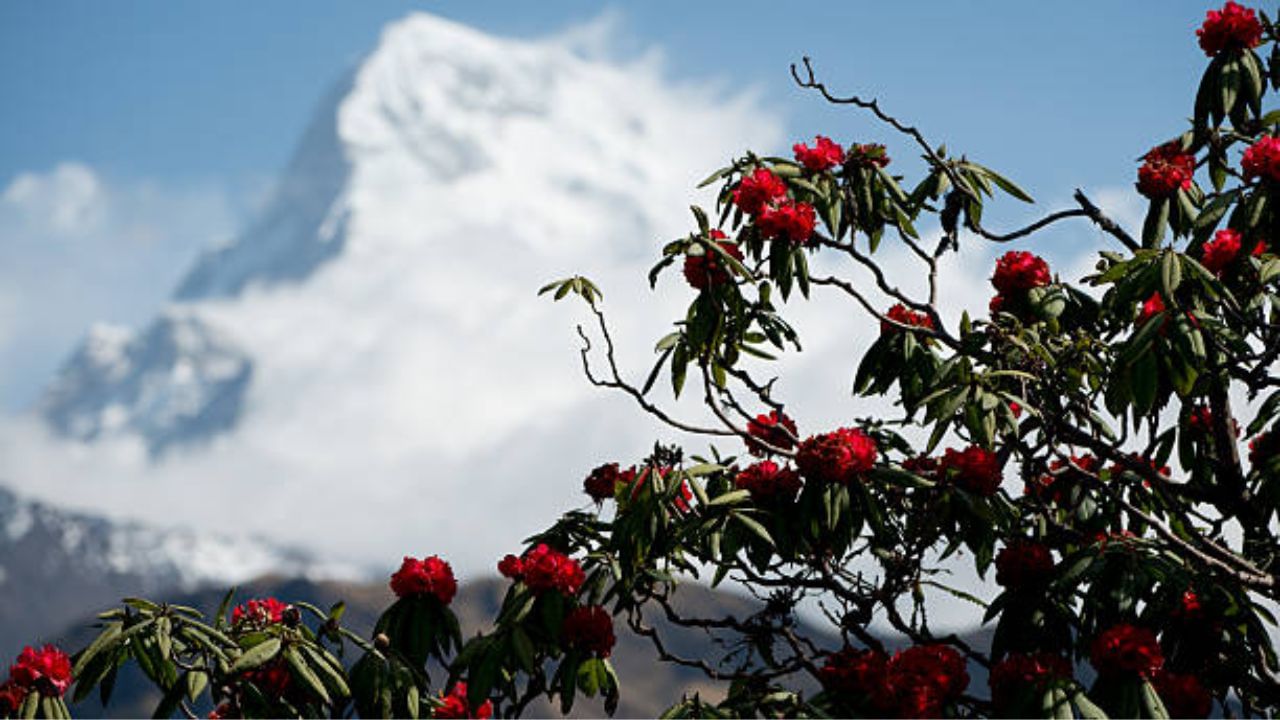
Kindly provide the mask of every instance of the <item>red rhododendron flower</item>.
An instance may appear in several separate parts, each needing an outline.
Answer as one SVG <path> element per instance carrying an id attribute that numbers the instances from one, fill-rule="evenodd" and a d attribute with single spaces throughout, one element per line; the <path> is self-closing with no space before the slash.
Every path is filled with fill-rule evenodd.
<path id="1" fill-rule="evenodd" d="M 1050 502 L 1061 503 L 1067 498 L 1070 488 L 1069 477 L 1073 468 L 1086 472 L 1096 473 L 1100 467 L 1100 463 L 1093 455 L 1072 455 L 1069 462 L 1057 458 L 1049 464 L 1050 473 L 1028 482 L 1024 488 L 1024 494 L 1029 494 Z"/>
<path id="2" fill-rule="evenodd" d="M 935 327 L 932 319 L 926 312 L 918 312 L 910 310 L 901 302 L 891 307 L 885 314 L 888 319 L 902 325 L 932 329 Z M 888 322 L 881 321 L 881 335 L 897 332 L 900 328 Z"/>
<path id="3" fill-rule="evenodd" d="M 1222 275 L 1224 271 L 1239 255 L 1242 245 L 1241 235 L 1238 231 L 1231 229 L 1224 229 L 1216 232 L 1212 240 L 1205 243 L 1202 248 L 1201 264 L 1216 275 Z"/>
<path id="4" fill-rule="evenodd" d="M 1275 182 L 1280 182 L 1280 138 L 1268 136 L 1264 136 L 1244 151 L 1241 165 L 1246 180 L 1258 177 Z"/>
<path id="5" fill-rule="evenodd" d="M 798 433 L 795 421 L 780 410 L 773 410 L 768 415 L 762 414 L 748 422 L 747 431 L 749 435 L 761 442 L 755 442 L 751 439 L 747 440 L 748 452 L 761 458 L 770 452 L 762 443 L 766 443 L 771 446 L 783 450 L 789 450 L 794 446 Z"/>
<path id="6" fill-rule="evenodd" d="M 291 671 L 283 658 L 278 658 L 266 665 L 245 672 L 243 676 L 245 680 L 251 683 L 265 696 L 269 698 L 285 696 L 293 687 Z"/>
<path id="7" fill-rule="evenodd" d="M 16 717 L 29 690 L 11 680 L 9 680 L 0 685 L 0 717 Z"/>
<path id="8" fill-rule="evenodd" d="M 821 172 L 844 163 L 844 152 L 841 146 L 827 137 L 819 135 L 815 139 L 813 149 L 802 143 L 793 144 L 794 158 L 810 172 Z"/>
<path id="9" fill-rule="evenodd" d="M 1183 151 L 1180 142 L 1173 141 L 1152 149 L 1143 157 L 1144 163 L 1138 170 L 1137 188 L 1140 194 L 1151 199 L 1167 198 L 1180 189 L 1185 190 L 1190 188 L 1195 170 L 1195 156 Z"/>
<path id="10" fill-rule="evenodd" d="M 796 245 L 807 244 L 812 237 L 816 222 L 816 214 L 813 206 L 807 203 L 787 200 L 775 206 L 767 207 L 760 213 L 757 224 L 763 236 L 768 239 L 784 238 Z"/>
<path id="11" fill-rule="evenodd" d="M 1212 57 L 1225 50 L 1251 49 L 1259 45 L 1262 38 L 1263 29 L 1253 9 L 1243 7 L 1230 0 L 1219 10 L 1211 10 L 1206 13 L 1206 18 L 1202 26 L 1196 32 L 1200 46 L 1207 56 Z"/>
<path id="12" fill-rule="evenodd" d="M 1066 658 L 1054 653 L 1038 652 L 1033 654 L 1011 654 L 993 666 L 988 679 L 994 705 L 998 708 L 1006 707 L 1017 693 L 1024 689 L 1030 689 L 1037 693 L 1042 691 L 1050 681 L 1059 678 L 1069 678 L 1073 675 L 1071 663 Z"/>
<path id="13" fill-rule="evenodd" d="M 584 482 L 584 492 L 598 502 L 613 498 L 615 490 L 623 481 L 623 476 L 617 463 L 608 463 L 593 469 Z"/>
<path id="14" fill-rule="evenodd" d="M 543 543 L 531 549 L 519 560 L 509 554 L 498 566 L 504 576 L 523 581 L 536 594 L 552 588 L 566 596 L 575 596 L 585 579 L 585 575 L 579 563 L 571 558 Z"/>
<path id="15" fill-rule="evenodd" d="M 1122 623 L 1109 628 L 1094 639 L 1091 649 L 1091 662 L 1101 675 L 1114 675 L 1126 673 L 1136 673 L 1143 677 L 1149 678 L 1162 667 L 1164 660 L 1161 649 L 1154 633 L 1148 629 Z"/>
<path id="16" fill-rule="evenodd" d="M 1049 267 L 1046 261 L 1030 252 L 1022 251 L 1010 251 L 998 259 L 991 282 L 1001 295 L 1008 295 L 1022 293 L 1033 288 L 1050 284 L 1051 278 Z"/>
<path id="17" fill-rule="evenodd" d="M 1146 300 L 1141 304 L 1137 321 L 1137 325 L 1141 326 L 1159 314 L 1165 312 L 1167 308 L 1160 293 L 1156 291 Z"/>
<path id="18" fill-rule="evenodd" d="M 584 651 L 599 658 L 608 658 L 616 641 L 611 615 L 602 607 L 597 605 L 574 608 L 565 618 L 562 625 L 562 632 L 565 642 L 568 647 Z"/>
<path id="19" fill-rule="evenodd" d="M 1152 683 L 1155 688 L 1171 718 L 1206 718 L 1212 709 L 1212 697 L 1195 675 L 1174 673 L 1161 670 L 1152 679 Z"/>
<path id="20" fill-rule="evenodd" d="M 884 683 L 887 658 L 883 653 L 873 650 L 855 650 L 850 647 L 830 655 L 819 671 L 819 680 L 828 693 L 864 698 L 871 707 L 883 710 L 886 700 Z"/>
<path id="21" fill-rule="evenodd" d="M 683 268 L 683 274 L 690 286 L 699 290 L 703 290 L 730 282 L 730 272 L 728 264 L 713 250 L 704 247 L 704 253 L 695 255 L 686 255 Z M 739 261 L 743 260 L 743 253 L 736 243 L 724 241 L 715 243 L 725 254 Z M 718 230 L 711 230 L 711 238 L 724 239 L 724 233 Z"/>
<path id="22" fill-rule="evenodd" d="M 1274 431 L 1266 431 L 1249 442 L 1249 457 L 1251 465 L 1256 469 L 1260 469 L 1280 453 L 1280 435 Z"/>
<path id="23" fill-rule="evenodd" d="M 512 554 L 507 554 L 498 564 L 498 570 L 501 575 L 508 578 L 519 579 L 523 574 L 523 563 L 520 558 Z"/>
<path id="24" fill-rule="evenodd" d="M 1204 619 L 1204 612 L 1203 605 L 1196 592 L 1189 589 L 1180 596 L 1171 613 L 1174 618 L 1185 622 L 1192 621 L 1198 621 Z"/>
<path id="25" fill-rule="evenodd" d="M 1008 300 L 1003 295 L 997 294 L 990 299 L 988 308 L 991 315 L 994 316 L 1003 311 Z"/>
<path id="26" fill-rule="evenodd" d="M 733 192 L 733 200 L 736 205 L 749 215 L 757 215 L 778 200 L 785 197 L 787 192 L 786 185 L 776 174 L 765 168 L 758 168 L 750 175 L 744 176 Z"/>
<path id="27" fill-rule="evenodd" d="M 944 477 L 948 477 L 959 487 L 972 493 L 989 496 L 995 493 L 1000 486 L 1001 480 L 1001 470 L 996 453 L 976 445 L 972 445 L 961 451 L 947 448 L 940 462 L 940 470 Z"/>
<path id="28" fill-rule="evenodd" d="M 847 156 L 848 161 L 864 166 L 877 166 L 882 168 L 890 164 L 890 158 L 887 156 L 885 146 L 880 144 L 855 144 L 850 147 Z"/>
<path id="29" fill-rule="evenodd" d="M 391 578 L 390 587 L 398 597 L 421 595 L 430 595 L 435 597 L 443 604 L 448 605 L 456 594 L 457 584 L 450 565 L 437 556 L 431 556 L 419 560 L 405 556 L 401 567 Z"/>
<path id="30" fill-rule="evenodd" d="M 245 623 L 260 625 L 281 622 L 284 612 L 289 606 L 285 603 L 273 597 L 258 599 L 252 599 L 232 609 L 232 625 L 238 625 Z"/>
<path id="31" fill-rule="evenodd" d="M 797 451 L 796 463 L 801 475 L 814 482 L 848 484 L 855 480 L 874 466 L 877 456 L 877 448 L 874 440 L 860 429 L 842 428 L 833 432 L 809 437 L 801 443 Z"/>
<path id="32" fill-rule="evenodd" d="M 630 496 L 632 500 L 638 497 L 647 480 L 654 469 L 647 466 L 637 472 L 634 467 L 623 474 L 624 481 L 631 485 L 632 489 Z M 689 503 L 692 499 L 692 492 L 687 481 L 682 481 L 678 497 L 673 498 L 673 504 L 676 510 L 683 513 L 691 511 Z M 672 468 L 657 468 L 658 477 L 665 478 L 670 474 Z"/>
<path id="33" fill-rule="evenodd" d="M 486 720 L 492 716 L 493 709 L 491 700 L 487 700 L 473 711 L 470 706 L 467 699 L 467 686 L 465 682 L 459 681 L 454 686 L 450 693 L 440 695 L 441 704 L 434 709 L 431 717 L 452 719 L 475 718 L 482 720 Z"/>
<path id="34" fill-rule="evenodd" d="M 764 460 L 748 467 L 736 476 L 735 483 L 738 488 L 748 490 L 755 501 L 762 504 L 778 502 L 789 502 L 794 499 L 802 484 L 798 473 L 793 469 L 781 467 L 772 460 Z"/>
<path id="35" fill-rule="evenodd" d="M 10 680 L 28 691 L 36 690 L 46 697 L 62 696 L 72 681 L 70 659 L 62 650 L 52 644 L 48 644 L 38 651 L 29 646 L 24 648 L 14 664 L 10 666 Z"/>
<path id="36" fill-rule="evenodd" d="M 885 665 L 885 692 L 900 717 L 941 717 L 944 706 L 959 697 L 969 685 L 969 679 L 965 661 L 955 649 L 944 645 L 923 645 L 909 648 L 898 653 Z"/>
<path id="37" fill-rule="evenodd" d="M 1268 243 L 1264 240 L 1258 240 L 1249 254 L 1253 257 L 1261 257 L 1266 253 L 1270 252 Z"/>
<path id="38" fill-rule="evenodd" d="M 1010 410 L 1015 419 L 1020 418 L 1022 411 L 1022 407 L 1017 401 L 1011 401 L 1007 404 Z"/>
<path id="39" fill-rule="evenodd" d="M 1013 541 L 999 552 L 995 560 L 997 570 L 996 579 L 1001 586 L 1012 588 L 1020 588 L 1038 584 L 1047 579 L 1053 568 L 1054 562 L 1050 550 L 1042 544 L 1032 541 L 1023 539 Z"/>
<path id="40" fill-rule="evenodd" d="M 902 463 L 903 469 L 926 478 L 933 478 L 939 468 L 938 459 L 922 455 L 905 459 Z"/>
<path id="41" fill-rule="evenodd" d="M 1197 405 L 1190 412 L 1188 418 L 1188 424 L 1190 431 L 1207 436 L 1214 432 L 1214 419 L 1212 408 L 1207 405 Z M 1236 435 L 1238 436 L 1240 432 L 1240 427 L 1238 422 L 1232 417 L 1231 424 Z"/>

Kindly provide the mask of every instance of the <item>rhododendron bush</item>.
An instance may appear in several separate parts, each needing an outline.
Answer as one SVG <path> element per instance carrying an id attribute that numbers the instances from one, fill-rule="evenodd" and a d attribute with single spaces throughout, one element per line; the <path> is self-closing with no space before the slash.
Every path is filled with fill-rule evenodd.
<path id="1" fill-rule="evenodd" d="M 543 292 L 584 302 L 590 314 L 581 357 L 588 382 L 620 393 L 687 439 L 686 448 L 658 445 L 646 459 L 607 458 L 563 487 L 585 502 L 494 565 L 508 589 L 492 625 L 467 640 L 449 607 L 458 586 L 446 559 L 407 557 L 389 582 L 397 597 L 368 639 L 343 626 L 341 609 L 255 598 L 207 619 L 191 608 L 133 600 L 103 615 L 100 636 L 68 661 L 56 648 L 23 651 L 0 694 L 4 714 L 65 714 L 62 694 L 109 696 L 119 667 L 134 662 L 162 692 L 160 716 L 212 706 L 217 716 L 507 716 L 544 697 L 568 712 L 578 697 L 600 696 L 611 713 L 627 685 L 609 662 L 617 635 L 628 631 L 650 641 L 662 661 L 699 669 L 724 692 L 676 699 L 669 715 L 1147 717 L 1280 714 L 1280 674 L 1269 607 L 1280 600 L 1276 509 L 1280 506 L 1280 260 L 1274 252 L 1280 218 L 1280 110 L 1266 111 L 1267 94 L 1280 87 L 1277 29 L 1263 13 L 1230 2 L 1208 13 L 1195 37 L 1209 59 L 1183 134 L 1134 149 L 1136 190 L 1148 203 L 1145 223 L 1131 235 L 1077 191 L 1076 204 L 1016 229 L 996 230 L 987 206 L 998 196 L 1031 203 L 1029 195 L 1002 174 L 942 147 L 874 101 L 829 91 L 806 60 L 794 79 L 829 102 L 872 114 L 891 141 L 922 157 L 922 172 L 906 173 L 882 144 L 821 136 L 795 144 L 790 158 L 745 154 L 709 176 L 715 206 L 694 209 L 689 235 L 665 244 L 648 279 L 691 298 L 686 312 L 657 344 L 653 372 L 631 380 L 620 371 L 600 289 L 581 276 L 550 284 Z M 816 428 L 800 424 L 769 361 L 801 348 L 788 311 L 805 302 L 863 314 L 877 336 L 849 369 L 855 395 L 888 400 L 892 410 Z M 943 317 L 944 257 L 997 244 L 989 308 Z M 1110 243 L 1087 277 L 1067 277 L 1021 243 L 1047 227 L 1071 224 Z M 692 578 L 743 589 L 762 601 L 750 616 L 689 617 L 673 599 Z M 973 625 L 991 628 L 989 648 L 930 627 L 930 599 L 944 592 L 967 599 Z M 689 657 L 667 643 L 655 620 L 738 638 Z M 888 251 L 915 261 L 922 291 L 910 293 L 882 261 Z M 708 410 L 704 421 L 661 399 L 659 380 L 677 396 L 695 394 Z M 986 584 L 977 593 L 948 585 L 955 569 L 971 568 Z"/>

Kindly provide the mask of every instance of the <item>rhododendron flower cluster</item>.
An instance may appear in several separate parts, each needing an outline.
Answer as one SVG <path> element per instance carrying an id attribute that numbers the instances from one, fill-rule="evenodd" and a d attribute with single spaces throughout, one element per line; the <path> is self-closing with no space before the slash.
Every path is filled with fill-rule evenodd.
<path id="1" fill-rule="evenodd" d="M 467 699 L 467 686 L 465 682 L 457 681 L 449 693 L 442 693 L 440 698 L 441 704 L 434 709 L 432 717 L 453 719 L 476 718 L 480 720 L 486 720 L 492 716 L 493 711 L 492 702 L 486 699 L 481 705 L 473 710 Z"/>
<path id="2" fill-rule="evenodd" d="M 827 137 L 819 135 L 815 137 L 814 148 L 801 143 L 793 144 L 793 150 L 796 161 L 802 164 L 807 171 L 814 172 L 822 172 L 842 164 L 845 158 L 844 151 L 841 146 Z"/>
<path id="3" fill-rule="evenodd" d="M 885 314 L 888 319 L 902 325 L 931 329 L 935 327 L 932 319 L 927 313 L 909 310 L 903 303 L 896 303 Z M 881 334 L 885 335 L 900 331 L 900 328 L 888 322 L 881 321 Z"/>
<path id="4" fill-rule="evenodd" d="M 1261 43 L 1263 29 L 1253 9 L 1243 7 L 1230 0 L 1219 10 L 1211 10 L 1206 13 L 1206 18 L 1202 26 L 1196 32 L 1200 46 L 1207 56 L 1212 57 L 1225 50 L 1252 49 Z"/>
<path id="5" fill-rule="evenodd" d="M 774 206 L 767 207 L 759 214 L 757 225 L 762 235 L 767 239 L 776 239 L 783 238 L 795 245 L 802 245 L 808 243 L 812 236 L 816 223 L 816 213 L 814 207 L 808 203 L 785 200 Z"/>
<path id="6" fill-rule="evenodd" d="M 604 608 L 598 605 L 592 605 L 575 608 L 566 615 L 562 625 L 562 635 L 567 646 L 601 658 L 609 657 L 616 641 L 612 618 Z"/>
<path id="7" fill-rule="evenodd" d="M 1137 186 L 1139 193 L 1150 199 L 1157 200 L 1169 197 L 1179 190 L 1190 189 L 1195 169 L 1195 157 L 1184 151 L 1178 140 L 1155 147 L 1143 156 L 1144 164 L 1139 168 Z"/>
<path id="8" fill-rule="evenodd" d="M 1047 262 L 1035 254 L 1025 251 L 1010 251 L 998 259 L 991 282 L 999 293 L 1006 296 L 1015 295 L 1037 287 L 1048 285 L 1052 280 Z"/>
<path id="9" fill-rule="evenodd" d="M 1249 459 L 1252 466 L 1256 469 L 1261 469 L 1280 453 L 1280 434 L 1273 430 L 1262 433 L 1249 442 Z"/>
<path id="10" fill-rule="evenodd" d="M 704 290 L 727 283 L 730 279 L 729 266 L 714 250 L 707 248 L 702 254 L 686 255 L 683 268 L 683 274 L 690 286 L 699 290 Z M 743 253 L 736 243 L 725 241 L 725 234 L 718 230 L 711 230 L 710 235 L 713 240 L 721 240 L 715 244 L 727 255 L 739 261 L 743 260 Z"/>
<path id="11" fill-rule="evenodd" d="M 270 623 L 277 623 L 282 621 L 284 611 L 290 606 L 274 597 L 269 597 L 260 599 L 252 599 L 233 608 L 231 618 L 232 626 L 238 626 L 243 624 L 262 625 Z"/>
<path id="12" fill-rule="evenodd" d="M 1232 264 L 1239 255 L 1242 245 L 1241 234 L 1236 230 L 1227 228 L 1217 231 L 1212 239 L 1204 244 L 1202 248 L 1201 264 L 1212 273 L 1221 276 L 1228 266 Z"/>
<path id="13" fill-rule="evenodd" d="M 16 717 L 27 695 L 27 689 L 9 680 L 0 684 L 0 717 Z"/>
<path id="14" fill-rule="evenodd" d="M 72 682 L 72 667 L 69 656 L 55 645 L 46 645 L 38 651 L 30 646 L 24 648 L 9 669 L 9 677 L 5 685 L 9 698 L 25 697 L 27 693 L 35 691 L 46 697 L 61 697 Z"/>
<path id="15" fill-rule="evenodd" d="M 1280 182 L 1280 138 L 1269 136 L 1265 136 L 1246 149 L 1243 155 L 1241 166 L 1246 179 L 1261 178 L 1274 182 Z"/>
<path id="16" fill-rule="evenodd" d="M 1050 550 L 1042 544 L 1025 539 L 1012 542 L 1000 551 L 995 559 L 997 583 L 1007 588 L 1022 588 L 1041 584 L 1047 580 L 1055 565 Z"/>
<path id="17" fill-rule="evenodd" d="M 1154 675 L 1151 681 L 1171 718 L 1206 718 L 1212 709 L 1212 697 L 1194 674 L 1174 673 L 1162 670 Z"/>
<path id="18" fill-rule="evenodd" d="M 265 665 L 245 672 L 243 677 L 265 696 L 270 697 L 284 697 L 294 689 L 292 674 L 284 658 L 278 658 Z"/>
<path id="19" fill-rule="evenodd" d="M 793 419 L 780 410 L 774 410 L 767 414 L 761 414 L 747 423 L 747 431 L 751 438 L 747 439 L 747 447 L 750 454 L 761 457 L 771 454 L 765 444 L 781 450 L 790 450 L 795 444 L 798 433 L 797 426 Z"/>
<path id="20" fill-rule="evenodd" d="M 872 650 L 856 650 L 852 648 L 846 648 L 829 656 L 819 671 L 819 680 L 827 691 L 835 694 L 867 698 L 873 706 L 879 707 L 883 704 L 884 676 L 887 658 L 883 653 Z"/>
<path id="21" fill-rule="evenodd" d="M 886 152 L 885 146 L 881 144 L 854 144 L 849 149 L 846 162 L 852 163 L 867 167 L 874 166 L 883 168 L 887 166 L 891 161 Z"/>
<path id="22" fill-rule="evenodd" d="M 1188 419 L 1188 426 L 1190 430 L 1196 433 L 1207 435 L 1213 432 L 1214 424 L 1214 417 L 1211 406 L 1202 404 L 1194 407 L 1189 414 Z M 1231 424 L 1236 435 L 1238 436 L 1240 432 L 1240 427 L 1238 422 L 1232 417 Z"/>
<path id="23" fill-rule="evenodd" d="M 621 471 L 617 463 L 607 463 L 592 470 L 584 482 L 584 492 L 598 502 L 613 498 L 616 489 L 619 485 L 628 484 L 634 479 L 634 470 L 629 470 L 625 473 Z"/>
<path id="24" fill-rule="evenodd" d="M 998 708 L 1006 708 L 1019 691 L 1029 689 L 1035 692 L 1042 692 L 1048 684 L 1055 679 L 1072 677 L 1072 665 L 1068 659 L 1056 653 L 1038 652 L 1031 654 L 1015 653 L 1006 657 L 992 667 L 988 679 L 994 705 Z"/>
<path id="25" fill-rule="evenodd" d="M 885 695 L 900 718 L 935 718 L 942 717 L 944 707 L 962 694 L 969 684 L 969 678 L 964 660 L 956 650 L 946 645 L 923 645 L 909 648 L 898 653 L 885 665 Z"/>
<path id="26" fill-rule="evenodd" d="M 437 556 L 431 556 L 419 560 L 409 557 L 404 557 L 401 568 L 391 577 L 390 587 L 398 597 L 415 596 L 433 596 L 443 604 L 448 605 L 456 594 L 457 584 L 451 566 Z"/>
<path id="27" fill-rule="evenodd" d="M 794 499 L 803 484 L 797 472 L 790 468 L 782 467 L 772 460 L 765 460 L 754 464 L 737 474 L 734 482 L 738 488 L 748 490 L 755 501 L 761 504 L 788 502 Z"/>
<path id="28" fill-rule="evenodd" d="M 749 175 L 743 177 L 738 186 L 733 192 L 734 203 L 746 213 L 753 216 L 758 215 L 774 203 L 786 197 L 787 191 L 785 183 L 773 172 L 765 168 L 758 168 Z"/>
<path id="29" fill-rule="evenodd" d="M 1159 291 L 1156 291 L 1146 300 L 1141 303 L 1137 320 L 1137 325 L 1140 327 L 1161 313 L 1165 312 L 1167 308 Z"/>
<path id="30" fill-rule="evenodd" d="M 988 496 L 994 494 L 1001 485 L 1001 470 L 996 453 L 976 445 L 971 445 L 963 450 L 947 449 L 940 461 L 939 470 L 943 477 L 948 478 L 960 488 L 976 494 Z"/>
<path id="31" fill-rule="evenodd" d="M 1042 500 L 1057 503 L 1065 502 L 1071 486 L 1069 479 L 1072 469 L 1093 473 L 1099 472 L 1100 464 L 1096 457 L 1086 454 L 1071 456 L 1069 462 L 1059 459 L 1055 459 L 1049 463 L 1050 473 L 1026 482 L 1024 494 L 1032 495 Z"/>
<path id="32" fill-rule="evenodd" d="M 827 692 L 862 699 L 876 714 L 908 718 L 928 718 L 941 717 L 945 706 L 959 697 L 968 686 L 969 678 L 964 659 L 952 647 L 941 645 L 924 645 L 907 648 L 888 659 L 878 651 L 845 649 L 830 656 L 819 672 L 819 678 Z"/>
<path id="33" fill-rule="evenodd" d="M 842 428 L 833 432 L 812 436 L 802 442 L 797 450 L 796 464 L 801 474 L 807 479 L 821 483 L 836 483 L 846 485 L 856 480 L 874 466 L 877 456 L 876 442 L 862 430 L 853 428 Z"/>
<path id="34" fill-rule="evenodd" d="M 585 574 L 577 561 L 543 543 L 529 550 L 520 559 L 513 555 L 507 555 L 498 565 L 499 572 L 505 577 L 524 582 L 529 589 L 537 594 L 547 590 L 555 590 L 566 596 L 576 595 L 585 579 Z"/>
<path id="35" fill-rule="evenodd" d="M 657 472 L 660 477 L 665 479 L 671 472 L 671 467 L 657 468 L 647 466 L 638 470 L 633 468 L 623 473 L 622 477 L 624 482 L 630 483 L 632 489 L 629 497 L 633 500 L 639 496 L 641 491 L 652 473 Z M 682 481 L 678 496 L 674 498 L 673 505 L 678 512 L 686 513 L 691 509 L 689 504 L 693 496 L 687 481 Z"/>
<path id="36" fill-rule="evenodd" d="M 938 460 L 932 457 L 921 455 L 912 457 L 905 459 L 902 463 L 903 469 L 921 476 L 927 478 L 931 479 L 935 477 L 939 468 Z"/>
<path id="37" fill-rule="evenodd" d="M 1103 675 L 1115 675 L 1127 673 L 1135 673 L 1143 677 L 1150 678 L 1163 666 L 1164 658 L 1155 634 L 1151 630 L 1125 623 L 1108 628 L 1094 639 L 1091 649 L 1091 661 L 1096 670 Z"/>

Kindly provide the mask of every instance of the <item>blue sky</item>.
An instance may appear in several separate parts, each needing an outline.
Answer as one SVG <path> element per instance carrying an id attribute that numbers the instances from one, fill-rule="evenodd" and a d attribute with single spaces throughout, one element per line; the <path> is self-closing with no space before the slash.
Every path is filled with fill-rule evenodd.
<path id="1" fill-rule="evenodd" d="M 0 409 L 27 408 L 75 341 L 93 320 L 137 324 L 153 314 L 201 247 L 233 237 L 287 160 L 325 92 L 373 46 L 384 24 L 416 9 L 431 12 L 501 35 L 538 37 L 609 14 L 616 22 L 612 52 L 625 58 L 655 48 L 665 55 L 667 75 L 678 81 L 706 81 L 726 91 L 754 88 L 796 140 L 827 133 L 839 140 L 888 143 L 897 170 L 910 170 L 914 148 L 849 109 L 831 107 L 791 83 L 787 66 L 807 53 L 833 89 L 879 97 L 890 111 L 920 126 L 931 139 L 1007 173 L 1043 202 L 1039 213 L 1067 201 L 1073 188 L 1131 187 L 1138 154 L 1182 130 L 1205 59 L 1193 37 L 1207 6 L 1199 2 L 1123 3 L 956 2 L 696 3 L 661 0 L 612 6 L 578 0 L 551 3 L 393 2 L 388 0 L 201 3 L 142 0 L 120 2 L 0 2 L 0 196 L 23 187 L 32 196 L 73 190 L 70 200 L 36 208 L 44 219 L 0 207 Z M 998 228 L 1028 217 L 1029 209 L 1005 206 L 1008 214 L 988 213 L 988 225 Z M 1059 232 L 1046 241 L 1069 246 L 1071 235 Z"/>
<path id="2" fill-rule="evenodd" d="M 1204 3 L 848 2 L 818 4 L 765 2 L 697 3 L 660 1 L 614 6 L 622 21 L 623 53 L 655 45 L 667 54 L 674 77 L 720 78 L 731 86 L 758 85 L 789 119 L 796 135 L 866 128 L 790 86 L 786 65 L 807 52 L 833 85 L 881 96 L 889 107 L 919 123 L 931 133 L 1054 193 L 1083 181 L 1097 182 L 1133 174 L 1132 158 L 1153 140 L 1177 130 L 1204 60 L 1192 36 L 1206 9 Z M 539 35 L 597 15 L 602 5 L 588 2 L 518 3 L 348 1 L 187 3 L 146 0 L 116 3 L 76 2 L 16 2 L 0 4 L 0 94 L 7 108 L 0 115 L 0 180 L 72 158 L 116 176 L 162 178 L 216 177 L 231 180 L 271 173 L 282 164 L 324 90 L 375 42 L 381 25 L 415 8 L 430 11 L 497 33 Z"/>

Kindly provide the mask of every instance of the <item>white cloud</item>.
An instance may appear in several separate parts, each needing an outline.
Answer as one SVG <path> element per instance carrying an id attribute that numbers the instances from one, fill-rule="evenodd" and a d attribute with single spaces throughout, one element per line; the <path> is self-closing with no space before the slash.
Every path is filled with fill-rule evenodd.
<path id="1" fill-rule="evenodd" d="M 242 424 L 210 445 L 151 461 L 137 440 L 118 437 L 87 447 L 55 441 L 25 418 L 0 428 L 0 477 L 44 498 L 121 516 L 225 530 L 235 527 L 355 560 L 389 565 L 403 554 L 442 553 L 464 576 L 491 572 L 496 559 L 581 500 L 581 478 L 601 461 L 635 462 L 660 438 L 702 452 L 705 440 L 676 437 L 621 396 L 591 388 L 580 375 L 573 323 L 589 320 L 578 306 L 533 297 L 542 282 L 581 271 L 602 285 L 623 371 L 639 383 L 655 357 L 649 351 L 693 296 L 676 271 L 664 276 L 655 295 L 643 277 L 664 242 L 690 229 L 689 202 L 711 200 L 691 188 L 706 172 L 747 148 L 784 148 L 780 118 L 749 95 L 732 97 L 665 78 L 654 55 L 635 63 L 579 59 L 575 47 L 599 42 L 598 28 L 582 37 L 498 47 L 437 23 L 433 41 L 382 56 L 363 69 L 337 117 L 354 178 L 341 199 L 348 211 L 344 253 L 300 285 L 252 289 L 240 298 L 204 302 L 188 308 L 233 337 L 254 359 L 254 376 Z M 20 177 L 5 190 L 0 229 L 24 227 L 32 239 L 21 251 L 0 249 L 0 287 L 26 283 L 15 338 L 35 331 L 63 353 L 86 319 L 135 320 L 165 294 L 182 265 L 174 260 L 228 227 L 226 204 L 213 196 L 102 181 L 86 168 Z M 857 416 L 899 414 L 884 401 L 850 397 L 856 361 L 880 329 L 850 299 L 820 291 L 816 302 L 788 304 L 807 349 L 778 363 L 779 387 L 806 434 L 845 423 Z M 941 302 L 952 324 L 963 309 L 985 315 L 993 258 L 1007 249 L 966 239 L 963 253 L 945 261 Z M 908 253 L 888 240 L 881 255 L 890 275 L 918 292 L 925 276 Z M 29 278 L 42 261 L 67 288 L 102 281 L 101 290 L 75 294 Z M 814 265 L 852 275 L 863 289 L 873 287 L 869 277 L 829 254 Z M 675 411 L 698 422 L 710 422 L 692 388 Z M 31 347 L 0 336 L 0 370 L 8 348 Z M 51 314 L 34 323 L 23 315 L 47 306 Z M 501 73 L 489 73 L 485 52 L 496 54 Z M 27 271 L 7 270 L 6 251 Z M 892 304 L 883 294 L 867 291 L 881 308 Z"/>
<path id="2" fill-rule="evenodd" d="M 66 161 L 47 171 L 23 172 L 0 188 L 0 350 L 0 408 L 16 409 L 30 403 L 81 334 L 94 321 L 137 323 L 161 303 L 200 247 L 231 234 L 239 214 L 240 196 L 210 183 L 180 184 L 106 178 L 87 165 Z"/>

